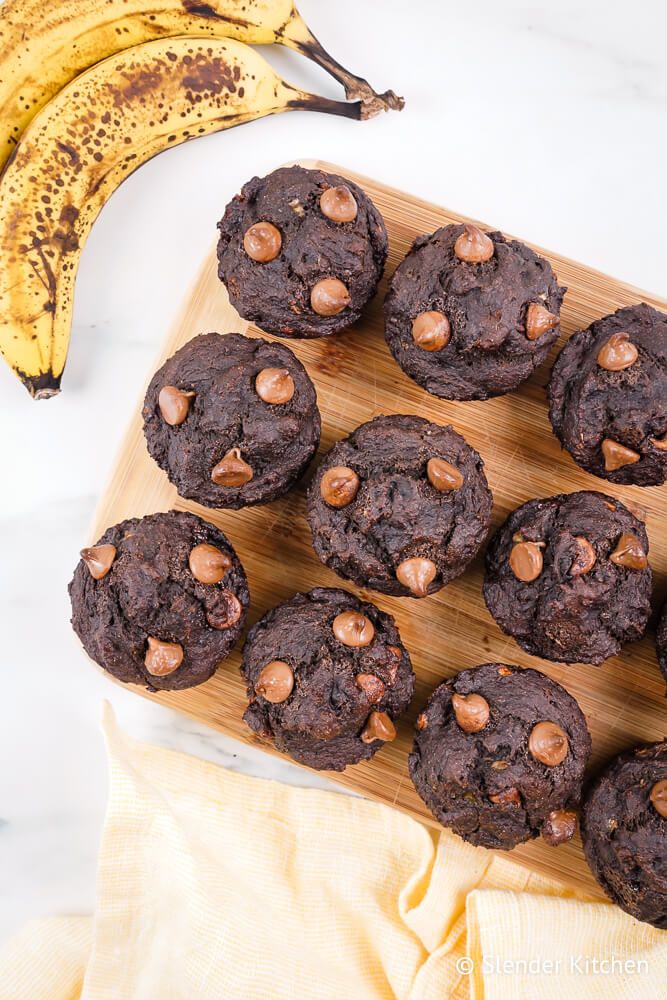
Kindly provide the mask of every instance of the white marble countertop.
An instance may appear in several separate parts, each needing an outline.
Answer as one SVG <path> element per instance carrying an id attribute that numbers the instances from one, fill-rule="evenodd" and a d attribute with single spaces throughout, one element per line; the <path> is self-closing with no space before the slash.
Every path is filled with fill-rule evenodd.
<path id="1" fill-rule="evenodd" d="M 333 54 L 381 88 L 392 87 L 407 98 L 407 110 L 362 125 L 324 116 L 299 113 L 273 118 L 176 148 L 147 164 L 118 191 L 102 214 L 85 249 L 77 289 L 74 329 L 63 394 L 49 402 L 34 403 L 5 367 L 0 365 L 0 413 L 2 421 L 2 488 L 0 492 L 2 692 L 0 699 L 0 941 L 31 916 L 93 908 L 96 855 L 106 798 L 105 762 L 98 724 L 102 699 L 110 699 L 122 724 L 136 736 L 205 756 L 239 770 L 313 784 L 317 777 L 248 748 L 119 688 L 90 667 L 71 632 L 66 587 L 128 418 L 171 321 L 215 235 L 215 224 L 229 198 L 248 177 L 300 156 L 327 159 L 491 223 L 664 296 L 667 255 L 667 66 L 664 55 L 667 10 L 660 0 L 574 2 L 448 4 L 438 0 L 302 0 L 301 10 Z M 266 52 L 285 77 L 337 97 L 336 85 L 288 52 Z"/>

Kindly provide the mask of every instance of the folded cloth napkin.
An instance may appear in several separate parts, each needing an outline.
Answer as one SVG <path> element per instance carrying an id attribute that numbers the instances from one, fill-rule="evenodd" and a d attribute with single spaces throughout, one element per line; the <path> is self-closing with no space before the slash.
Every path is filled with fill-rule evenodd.
<path id="1" fill-rule="evenodd" d="M 107 706 L 104 721 L 111 778 L 110 800 L 100 850 L 97 905 L 94 918 L 72 917 L 34 921 L 6 946 L 0 958 L 0 1000 L 405 1000 L 558 998 L 657 1000 L 667 997 L 667 934 L 638 923 L 613 906 L 584 899 L 554 881 L 532 874 L 506 857 L 470 847 L 447 832 L 434 837 L 425 827 L 391 808 L 357 798 L 251 778 L 181 754 L 135 742 L 121 732 Z"/>

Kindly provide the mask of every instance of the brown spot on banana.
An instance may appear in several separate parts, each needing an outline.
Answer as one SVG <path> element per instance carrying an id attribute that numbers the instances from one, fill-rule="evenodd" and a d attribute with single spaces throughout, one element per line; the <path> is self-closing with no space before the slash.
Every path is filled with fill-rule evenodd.
<path id="1" fill-rule="evenodd" d="M 93 67 L 58 94 L 32 123 L 17 146 L 16 155 L 3 174 L 0 207 L 0 250 L 4 264 L 0 272 L 0 353 L 35 396 L 56 392 L 67 354 L 75 280 L 81 251 L 90 229 L 104 203 L 126 176 L 147 160 L 171 145 L 266 115 L 297 109 L 329 112 L 359 119 L 364 111 L 362 104 L 331 101 L 305 93 L 284 82 L 255 50 L 232 40 L 168 38 L 132 48 Z"/>
<path id="2" fill-rule="evenodd" d="M 211 4 L 197 0 L 182 0 L 182 6 L 185 13 L 189 15 L 215 21 L 221 21 L 249 30 L 254 27 L 247 19 L 243 19 L 226 12 L 216 10 Z"/>
<path id="3" fill-rule="evenodd" d="M 231 67 L 221 60 L 211 60 L 206 57 L 195 59 L 190 68 L 190 72 L 183 79 L 182 84 L 185 90 L 194 93 L 203 93 L 207 92 L 216 94 L 221 93 L 226 87 L 232 93 L 236 91 L 236 86 L 240 79 L 239 66 Z M 195 100 L 188 94 L 188 100 Z"/>
<path id="4" fill-rule="evenodd" d="M 62 152 L 69 156 L 71 163 L 75 164 L 79 162 L 79 155 L 76 149 L 66 143 L 61 142 L 57 142 L 56 147 Z"/>

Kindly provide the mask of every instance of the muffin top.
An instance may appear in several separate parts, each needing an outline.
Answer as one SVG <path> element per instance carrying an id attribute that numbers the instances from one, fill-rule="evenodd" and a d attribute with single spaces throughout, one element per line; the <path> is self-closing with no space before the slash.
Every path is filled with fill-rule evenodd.
<path id="1" fill-rule="evenodd" d="M 191 513 L 172 511 L 124 521 L 107 529 L 95 546 L 83 550 L 69 589 L 72 605 L 72 624 L 89 656 L 119 680 L 143 685 L 150 689 L 181 689 L 201 683 L 209 678 L 240 637 L 250 599 L 245 573 L 231 544 L 219 529 Z"/>
<path id="2" fill-rule="evenodd" d="M 633 749 L 615 758 L 598 777 L 586 795 L 581 821 L 584 852 L 593 873 L 604 890 L 617 905 L 636 918 L 660 928 L 667 928 L 667 864 L 665 856 L 665 845 L 667 841 L 667 741 Z"/>
<path id="3" fill-rule="evenodd" d="M 488 608 L 502 629 L 514 637 L 527 652 L 555 661 L 598 664 L 619 651 L 621 644 L 641 638 L 649 616 L 652 575 L 648 562 L 648 538 L 643 524 L 620 501 L 596 492 L 585 491 L 529 501 L 510 514 L 487 550 L 484 595 Z"/>
<path id="4" fill-rule="evenodd" d="M 408 705 L 414 691 L 414 677 L 408 652 L 403 645 L 392 617 L 342 589 L 320 588 L 299 594 L 268 612 L 250 631 L 243 652 L 242 672 L 247 682 L 249 702 L 244 718 L 249 727 L 298 761 L 318 769 L 339 770 L 371 756 L 396 735 L 395 722 Z"/>
<path id="5" fill-rule="evenodd" d="M 587 329 L 573 334 L 562 350 L 554 366 L 549 385 L 550 417 L 555 433 L 577 463 L 587 471 L 615 483 L 644 486 L 661 485 L 667 478 L 667 315 L 645 304 L 624 308 L 591 324 Z"/>
<path id="6" fill-rule="evenodd" d="M 509 392 L 525 380 L 546 357 L 559 332 L 560 308 L 565 290 L 559 286 L 549 263 L 520 241 L 508 239 L 499 232 L 484 233 L 475 226 L 451 224 L 418 239 L 393 276 L 385 304 L 385 338 L 402 370 L 429 392 L 448 400 L 484 399 Z"/>
<path id="7" fill-rule="evenodd" d="M 509 850 L 521 842 L 540 835 L 553 847 L 573 837 L 584 771 L 592 746 L 584 716 L 577 703 L 562 686 L 535 670 L 491 662 L 462 672 L 436 688 L 417 721 L 415 743 L 408 765 L 417 790 L 438 820 L 472 844 Z"/>
<path id="8" fill-rule="evenodd" d="M 218 246 L 219 276 L 226 286 L 232 304 L 245 319 L 253 321 L 268 332 L 289 337 L 323 337 L 348 327 L 358 319 L 364 306 L 374 294 L 382 274 L 387 253 L 387 234 L 381 215 L 361 188 L 346 178 L 319 170 L 296 166 L 277 169 L 264 178 L 252 178 L 227 207 L 218 227 L 220 233 Z"/>
<path id="9" fill-rule="evenodd" d="M 143 408 L 144 431 L 150 455 L 165 470 L 180 495 L 207 506 L 235 508 L 267 502 L 285 493 L 294 483 L 317 450 L 320 432 L 320 419 L 314 387 L 303 365 L 285 345 L 232 333 L 224 335 L 209 333 L 190 340 L 158 370 L 150 383 Z"/>
<path id="10" fill-rule="evenodd" d="M 348 438 L 338 442 L 322 460 L 308 493 L 308 517 L 315 549 L 322 561 L 342 576 L 366 587 L 397 596 L 422 597 L 434 592 L 460 574 L 479 549 L 489 528 L 492 500 L 480 456 L 450 427 L 443 427 L 414 415 L 380 416 L 357 428 Z"/>

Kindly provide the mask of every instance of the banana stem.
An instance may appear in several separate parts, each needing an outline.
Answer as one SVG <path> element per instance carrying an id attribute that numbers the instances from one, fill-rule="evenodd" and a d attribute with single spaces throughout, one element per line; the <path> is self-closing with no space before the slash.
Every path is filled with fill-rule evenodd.
<path id="1" fill-rule="evenodd" d="M 295 10 L 293 18 L 279 31 L 279 41 L 317 63 L 344 86 L 346 98 L 351 101 L 360 101 L 364 107 L 364 111 L 359 117 L 363 120 L 374 117 L 384 111 L 403 109 L 405 101 L 391 89 L 379 95 L 365 79 L 352 74 L 329 54 L 310 30 L 299 14 Z"/>
<path id="2" fill-rule="evenodd" d="M 337 101 L 316 95 L 297 91 L 300 95 L 299 97 L 289 100 L 288 105 L 289 110 L 302 110 L 330 114 L 344 117 L 354 120 L 364 120 L 368 117 L 371 117 L 378 112 L 369 115 L 364 101 L 345 102 Z"/>

